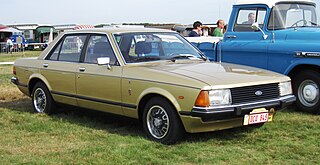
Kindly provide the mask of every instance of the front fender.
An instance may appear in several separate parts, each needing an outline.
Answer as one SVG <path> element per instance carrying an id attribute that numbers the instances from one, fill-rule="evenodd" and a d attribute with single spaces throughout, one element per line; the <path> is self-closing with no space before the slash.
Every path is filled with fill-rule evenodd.
<path id="1" fill-rule="evenodd" d="M 160 95 L 164 97 L 170 101 L 176 109 L 178 111 L 182 110 L 181 109 L 181 108 L 178 102 L 174 96 L 168 91 L 164 89 L 156 87 L 151 87 L 146 89 L 142 92 L 141 93 L 139 96 L 137 105 L 139 105 L 139 104 L 144 97 L 145 96 L 151 94 L 155 94 Z"/>
<path id="2" fill-rule="evenodd" d="M 286 69 L 282 74 L 289 75 L 289 74 L 293 69 L 302 65 L 307 66 L 305 65 L 320 67 L 320 59 L 316 59 L 305 57 L 298 58 L 298 56 L 296 59 L 292 61 L 292 62 Z"/>

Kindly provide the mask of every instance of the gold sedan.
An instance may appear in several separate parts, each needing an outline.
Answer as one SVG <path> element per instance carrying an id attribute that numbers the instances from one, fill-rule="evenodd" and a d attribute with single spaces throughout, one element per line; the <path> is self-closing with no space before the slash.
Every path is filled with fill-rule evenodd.
<path id="1" fill-rule="evenodd" d="M 48 46 L 38 58 L 20 59 L 14 63 L 14 77 L 10 80 L 25 94 L 31 96 L 35 112 L 53 114 L 56 109 L 56 104 L 65 104 L 117 114 L 139 119 L 143 124 L 144 129 L 150 139 L 166 144 L 176 143 L 186 131 L 192 133 L 226 129 L 240 126 L 253 124 L 260 125 L 273 120 L 275 110 L 280 109 L 292 103 L 296 99 L 292 94 L 290 79 L 286 76 L 260 69 L 231 64 L 209 62 L 203 54 L 177 33 L 167 30 L 140 28 L 108 28 L 73 31 L 62 33 Z"/>

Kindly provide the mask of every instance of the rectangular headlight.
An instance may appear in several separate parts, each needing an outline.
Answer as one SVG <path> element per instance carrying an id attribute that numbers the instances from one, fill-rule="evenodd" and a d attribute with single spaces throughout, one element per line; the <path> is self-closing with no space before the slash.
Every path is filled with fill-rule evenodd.
<path id="1" fill-rule="evenodd" d="M 213 90 L 209 91 L 209 94 L 210 106 L 224 105 L 231 104 L 232 102 L 230 89 L 223 89 L 221 90 Z"/>
<path id="2" fill-rule="evenodd" d="M 286 82 L 283 82 L 279 83 L 280 95 L 281 96 L 289 95 L 292 94 L 292 90 L 291 83 L 290 81 Z"/>

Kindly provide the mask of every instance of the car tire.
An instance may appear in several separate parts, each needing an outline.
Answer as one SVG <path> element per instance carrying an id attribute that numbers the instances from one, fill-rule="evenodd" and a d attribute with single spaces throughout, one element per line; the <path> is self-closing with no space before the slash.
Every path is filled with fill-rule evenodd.
<path id="1" fill-rule="evenodd" d="M 48 89 L 44 83 L 40 82 L 38 82 L 34 87 L 32 93 L 31 98 L 32 96 L 32 103 L 34 110 L 35 113 L 44 113 L 49 114 L 49 115 L 54 113 L 56 108 L 55 103 Z"/>
<path id="2" fill-rule="evenodd" d="M 297 99 L 295 104 L 298 109 L 305 112 L 312 113 L 319 113 L 320 111 L 319 86 L 320 88 L 320 73 L 313 70 L 307 70 L 305 71 L 299 72 L 293 79 L 293 91 Z"/>
<path id="3" fill-rule="evenodd" d="M 163 144 L 173 144 L 180 140 L 185 132 L 183 126 L 175 108 L 173 106 L 169 101 L 161 97 L 155 97 L 150 100 L 149 100 L 144 108 L 142 122 L 143 120 L 143 127 L 149 138 L 155 141 L 159 142 Z"/>

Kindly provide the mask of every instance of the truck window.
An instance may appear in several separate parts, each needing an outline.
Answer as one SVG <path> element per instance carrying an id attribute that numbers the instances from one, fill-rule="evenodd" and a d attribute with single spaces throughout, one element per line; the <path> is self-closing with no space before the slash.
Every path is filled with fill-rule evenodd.
<path id="1" fill-rule="evenodd" d="M 295 27 L 317 26 L 317 21 L 315 7 L 316 6 L 304 4 L 294 4 L 286 3 L 284 4 L 278 4 L 274 7 L 273 7 L 268 25 L 268 29 L 272 29 L 273 30 L 290 28 Z"/>
<path id="2" fill-rule="evenodd" d="M 233 31 L 238 32 L 245 31 L 243 32 L 254 31 L 251 27 L 252 24 L 256 22 L 258 22 L 260 27 L 262 28 L 263 26 L 266 14 L 266 9 L 262 8 L 242 8 L 244 9 L 240 9 L 238 13 L 236 22 L 234 26 Z"/>

